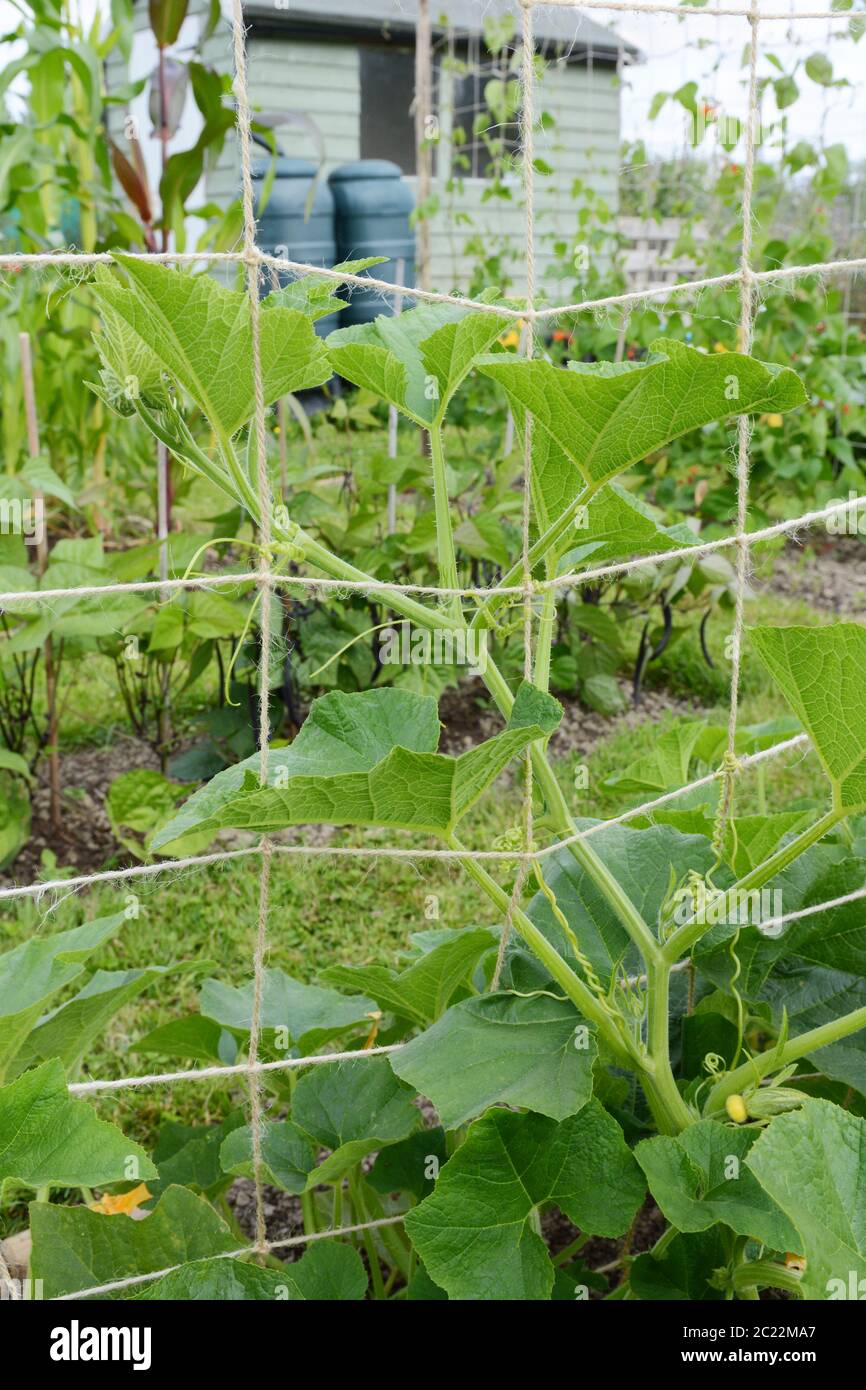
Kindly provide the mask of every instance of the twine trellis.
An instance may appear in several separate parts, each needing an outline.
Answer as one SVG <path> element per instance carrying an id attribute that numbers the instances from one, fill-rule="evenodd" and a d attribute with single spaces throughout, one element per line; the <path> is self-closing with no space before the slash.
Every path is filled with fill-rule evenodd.
<path id="1" fill-rule="evenodd" d="M 253 965 L 253 1000 L 248 1060 L 238 1064 L 75 1082 L 67 1088 L 72 1095 L 116 1092 L 161 1084 L 238 1077 L 249 1085 L 256 1199 L 254 1242 L 217 1258 L 239 1258 L 308 1244 L 316 1240 L 356 1234 L 401 1222 L 401 1214 L 280 1240 L 267 1239 L 263 1195 L 261 1079 L 268 1073 L 394 1054 L 403 1044 L 273 1061 L 259 1061 L 264 963 L 267 951 L 271 867 L 275 856 L 317 856 L 424 861 L 519 861 L 503 937 L 529 871 L 563 847 L 651 812 L 691 791 L 722 780 L 722 816 L 730 815 L 734 778 L 773 758 L 807 751 L 811 742 L 805 733 L 748 756 L 735 757 L 742 638 L 749 557 L 754 545 L 866 509 L 866 494 L 749 532 L 750 423 L 745 415 L 738 418 L 736 526 L 728 537 L 540 580 L 532 577 L 528 473 L 533 418 L 528 414 L 524 442 L 524 477 L 519 584 L 465 588 L 273 574 L 269 561 L 270 491 L 266 451 L 266 418 L 259 338 L 259 279 L 263 272 L 314 275 L 397 298 L 451 305 L 522 321 L 522 351 L 531 356 L 538 326 L 565 317 L 698 295 L 705 290 L 740 287 L 739 351 L 750 351 L 758 295 L 762 289 L 815 276 L 853 275 L 866 268 L 866 258 L 851 258 L 758 272 L 751 267 L 752 191 L 757 140 L 759 25 L 776 21 L 849 21 L 853 12 L 826 8 L 799 12 L 721 5 L 696 6 L 621 0 L 543 0 L 544 7 L 657 15 L 741 18 L 749 31 L 749 77 L 740 264 L 736 271 L 566 304 L 536 305 L 533 132 L 535 123 L 533 14 L 541 0 L 518 0 L 522 13 L 522 159 L 527 275 L 526 305 L 508 308 L 464 297 L 338 272 L 263 253 L 257 246 L 251 170 L 251 111 L 246 74 L 246 45 L 241 0 L 233 0 L 232 12 L 237 130 L 242 176 L 243 244 L 239 251 L 146 254 L 141 259 L 200 268 L 210 264 L 244 265 L 250 306 L 255 410 L 252 427 L 256 482 L 261 514 L 262 561 L 258 570 L 153 581 L 0 593 L 0 605 L 51 605 L 54 600 L 256 585 L 263 598 L 259 690 L 260 777 L 266 782 L 269 727 L 268 686 L 271 593 L 278 590 L 334 594 L 369 593 L 386 603 L 390 593 L 476 601 L 494 596 L 518 599 L 523 609 L 524 674 L 532 679 L 536 597 L 680 559 L 693 561 L 731 547 L 735 549 L 736 598 L 726 759 L 723 769 L 540 848 L 533 845 L 531 765 L 527 757 L 523 799 L 522 850 L 433 849 L 380 843 L 350 846 L 282 844 L 264 837 L 258 845 L 0 889 L 0 901 L 64 895 L 86 887 L 135 882 L 253 858 L 261 863 Z M 96 253 L 0 253 L 0 268 L 79 267 L 111 262 L 111 255 Z M 843 896 L 773 918 L 763 925 L 774 928 L 866 898 L 866 885 Z M 179 1265 L 61 1295 L 61 1301 L 105 1294 L 158 1280 Z"/>

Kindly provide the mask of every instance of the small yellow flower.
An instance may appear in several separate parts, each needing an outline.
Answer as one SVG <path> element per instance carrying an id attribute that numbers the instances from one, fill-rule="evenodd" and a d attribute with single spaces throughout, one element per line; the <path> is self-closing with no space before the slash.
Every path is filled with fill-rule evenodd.
<path id="1" fill-rule="evenodd" d="M 152 1195 L 145 1183 L 141 1183 L 127 1192 L 115 1195 L 104 1193 L 100 1200 L 89 1204 L 91 1210 L 105 1215 L 130 1214 L 143 1203 L 150 1199 Z"/>
<path id="2" fill-rule="evenodd" d="M 766 424 L 773 428 L 781 428 L 783 424 L 782 414 L 776 413 L 764 415 L 762 418 Z"/>
<path id="3" fill-rule="evenodd" d="M 518 347 L 520 343 L 522 332 L 524 325 L 522 320 L 517 320 L 514 326 L 499 337 L 500 344 L 506 347 Z"/>
<path id="4" fill-rule="evenodd" d="M 722 343 L 717 341 L 714 345 L 714 351 L 717 353 L 724 353 L 728 351 L 727 347 Z"/>

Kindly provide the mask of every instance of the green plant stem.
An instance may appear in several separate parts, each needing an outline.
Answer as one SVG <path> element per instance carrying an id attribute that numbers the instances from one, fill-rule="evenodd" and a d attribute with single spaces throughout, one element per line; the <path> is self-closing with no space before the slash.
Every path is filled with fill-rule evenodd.
<path id="1" fill-rule="evenodd" d="M 579 1236 L 553 1257 L 553 1264 L 556 1266 L 561 1266 L 569 1262 L 583 1247 L 589 1239 L 589 1234 L 584 1234 Z"/>
<path id="2" fill-rule="evenodd" d="M 393 1266 L 399 1270 L 404 1278 L 408 1279 L 411 1272 L 411 1248 L 401 1225 L 381 1226 L 378 1233 L 380 1241 L 386 1250 Z M 365 1182 L 363 1190 L 364 1205 L 369 1217 L 373 1219 L 379 1219 L 388 1215 L 374 1190 Z"/>
<path id="3" fill-rule="evenodd" d="M 610 1048 L 622 1062 L 631 1068 L 644 1066 L 645 1062 L 632 1042 L 617 1030 L 610 1015 L 581 979 L 525 913 L 516 904 L 512 911 L 512 920 L 516 929 L 585 1018 L 594 1023 Z M 460 863 L 503 913 L 507 913 L 511 907 L 509 896 L 478 861 L 466 855 L 460 859 Z M 465 848 L 453 834 L 448 842 L 458 853 L 466 854 Z"/>
<path id="4" fill-rule="evenodd" d="M 540 562 L 567 532 L 580 508 L 585 507 L 598 490 L 598 485 L 587 486 L 573 501 L 562 514 L 534 543 L 529 549 L 528 556 L 530 571 Z M 492 626 L 496 611 L 507 601 L 509 595 L 499 596 L 493 594 L 488 597 L 474 616 L 469 629 Z M 501 588 L 510 588 L 521 583 L 523 576 L 523 558 L 507 572 L 501 581 Z"/>
<path id="5" fill-rule="evenodd" d="M 556 621 L 556 590 L 552 588 L 545 591 L 542 601 L 541 611 L 538 618 L 538 637 L 536 645 L 533 683 L 546 693 L 549 689 L 551 652 L 553 631 Z M 554 568 L 548 563 L 546 567 L 546 578 L 551 579 Z"/>
<path id="6" fill-rule="evenodd" d="M 802 1296 L 801 1274 L 771 1260 L 759 1260 L 745 1263 L 734 1270 L 732 1276 L 732 1284 L 735 1291 L 741 1295 L 761 1287 L 774 1287 Z"/>
<path id="7" fill-rule="evenodd" d="M 304 1233 L 307 1235 L 315 1234 L 317 1229 L 313 1196 L 311 1192 L 308 1191 L 301 1194 L 301 1204 Z"/>
<path id="8" fill-rule="evenodd" d="M 459 585 L 448 492 L 446 466 L 443 448 L 441 424 L 433 424 L 429 430 L 433 483 L 434 505 L 436 522 L 439 583 L 442 588 L 457 589 Z M 447 599 L 445 606 L 454 618 L 462 622 L 462 605 L 459 596 L 453 595 Z"/>
<path id="9" fill-rule="evenodd" d="M 374 1299 L 381 1300 L 386 1298 L 381 1268 L 372 1233 L 368 1228 L 361 1232 L 364 1247 L 366 1252 L 372 1280 Z M 359 1224 L 369 1220 L 360 1188 L 360 1182 L 356 1173 L 351 1172 L 348 1181 L 354 1211 Z"/>
<path id="10" fill-rule="evenodd" d="M 662 1133 L 677 1134 L 689 1126 L 696 1118 L 679 1092 L 671 1069 L 669 1047 L 669 993 L 670 967 L 665 961 L 648 964 L 647 971 L 648 1026 L 648 1051 L 654 1067 L 652 1077 L 644 1081 L 644 1089 L 659 1128 Z"/>
<path id="11" fill-rule="evenodd" d="M 866 1027 L 866 1006 L 796 1036 L 781 1048 L 772 1048 L 754 1057 L 723 1077 L 710 1092 L 705 1110 L 706 1115 L 722 1112 L 727 1097 L 740 1093 L 744 1087 L 759 1080 L 769 1073 L 856 1032 Z"/>
<path id="12" fill-rule="evenodd" d="M 659 946 L 645 921 L 606 866 L 585 841 L 572 841 L 567 850 L 600 891 L 619 919 L 647 963 L 661 959 Z M 564 795 L 544 750 L 538 743 L 531 746 L 532 767 L 557 833 L 567 836 L 574 834 L 574 826 Z M 506 720 L 510 715 L 514 700 L 507 683 L 495 663 L 489 657 L 482 678 Z"/>
<path id="13" fill-rule="evenodd" d="M 673 933 L 662 948 L 663 958 L 673 964 L 689 951 L 696 942 L 715 924 L 727 920 L 737 908 L 737 895 L 758 889 L 777 876 L 846 816 L 844 811 L 834 809 L 828 812 L 789 844 L 779 850 L 706 905 L 712 909 L 713 922 L 707 922 L 705 913 L 702 921 L 693 916 Z"/>

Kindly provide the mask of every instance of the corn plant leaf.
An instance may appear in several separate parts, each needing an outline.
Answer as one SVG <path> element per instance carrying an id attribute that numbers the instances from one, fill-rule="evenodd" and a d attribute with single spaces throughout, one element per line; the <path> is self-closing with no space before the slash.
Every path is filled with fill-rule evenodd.
<path id="1" fill-rule="evenodd" d="M 261 1026 L 266 1037 L 275 1029 L 286 1029 L 289 1041 L 304 1055 L 314 1051 L 336 1036 L 366 1023 L 376 1008 L 374 1000 L 361 995 L 349 998 L 333 990 L 301 983 L 277 968 L 263 971 Z M 226 1029 L 247 1033 L 252 1025 L 254 983 L 236 988 L 209 977 L 202 982 L 199 998 L 202 1015 Z"/>
<path id="2" fill-rule="evenodd" d="M 160 848 L 193 829 L 200 831 L 231 827 L 263 832 L 295 824 L 322 823 L 400 828 L 447 836 L 516 754 L 550 731 L 550 708 L 558 703 L 539 692 L 518 696 L 515 705 L 517 722 L 456 758 L 436 753 L 439 731 L 435 700 L 412 692 L 383 688 L 347 695 L 335 690 L 315 702 L 301 731 L 291 746 L 270 752 L 267 787 L 259 786 L 257 756 L 219 775 L 193 796 L 154 838 L 152 848 Z M 544 723 L 522 724 L 528 708 L 537 709 Z"/>
<path id="3" fill-rule="evenodd" d="M 559 1123 L 541 1115 L 495 1109 L 473 1123 L 464 1142 L 441 1171 L 434 1192 L 406 1215 L 406 1229 L 431 1279 L 455 1300 L 547 1300 L 553 1287 L 554 1270 L 543 1241 L 531 1227 L 532 1213 L 543 1203 L 552 1202 L 585 1233 L 617 1237 L 627 1229 L 645 1194 L 645 1182 L 616 1122 L 594 1099 L 575 1115 Z"/>
<path id="4" fill-rule="evenodd" d="M 711 1120 L 702 1120 L 675 1138 L 660 1136 L 637 1143 L 634 1153 L 646 1176 L 651 1193 L 670 1223 L 684 1232 L 706 1231 L 719 1222 L 778 1251 L 799 1250 L 799 1232 L 754 1178 L 744 1161 L 755 1139 L 755 1132 L 723 1125 Z"/>
<path id="5" fill-rule="evenodd" d="M 866 629 L 856 623 L 838 623 L 825 627 L 752 628 L 751 641 L 792 710 L 808 733 L 831 784 L 834 806 L 847 812 L 866 808 L 866 721 L 862 718 L 866 699 Z"/>
<path id="6" fill-rule="evenodd" d="M 15 1074 L 42 1060 L 58 1057 L 68 1074 L 76 1071 L 92 1046 L 118 1011 L 150 986 L 168 975 L 189 974 L 206 967 L 207 963 L 192 961 L 165 966 L 155 966 L 125 971 L 95 971 L 75 996 L 38 1020 L 12 1063 Z"/>
<path id="7" fill-rule="evenodd" d="M 103 278 L 95 284 L 95 295 L 101 311 L 106 305 L 162 362 L 165 371 L 175 379 L 215 428 L 229 438 L 251 419 L 254 409 L 250 307 L 247 292 L 225 289 L 211 275 L 183 273 L 136 258 L 119 255 L 115 259 L 126 270 L 128 284 Z M 270 296 L 262 301 L 260 320 L 263 384 L 266 404 L 290 392 L 325 383 L 331 374 L 324 348 L 306 314 L 269 302 Z M 127 332 L 123 333 L 127 357 L 135 350 Z"/>
<path id="8" fill-rule="evenodd" d="M 0 1082 L 8 1072 L 13 1060 L 42 1014 L 46 1001 L 59 990 L 69 985 L 82 974 L 87 957 L 117 933 L 125 919 L 122 912 L 66 931 L 32 939 L 0 956 Z"/>
<path id="9" fill-rule="evenodd" d="M 158 1172 L 141 1147 L 128 1139 L 116 1127 L 97 1118 L 89 1104 L 70 1099 L 61 1062 L 52 1059 L 0 1089 L 0 1181 L 9 1177 L 30 1187 L 53 1186 L 95 1186 L 127 1179 L 129 1160 L 136 1160 L 142 1181 Z"/>
<path id="10" fill-rule="evenodd" d="M 745 1162 L 773 1201 L 791 1218 L 802 1236 L 802 1247 L 797 1251 L 807 1259 L 802 1286 L 805 1299 L 849 1298 L 851 1278 L 856 1289 L 861 1279 L 866 1279 L 866 1184 L 861 1157 L 866 1146 L 866 1121 L 824 1100 L 808 1100 L 800 1110 L 776 1117 L 755 1143 Z M 834 1289 L 832 1281 L 842 1281 Z"/>
<path id="11" fill-rule="evenodd" d="M 299 1080 L 294 1091 L 292 1113 L 293 1121 L 320 1145 L 333 1151 L 308 1177 L 307 1188 L 337 1181 L 367 1154 L 407 1137 L 420 1123 L 420 1113 L 412 1101 L 412 1093 L 392 1072 L 385 1055 L 310 1068 Z"/>
<path id="12" fill-rule="evenodd" d="M 430 425 L 442 419 L 450 400 L 479 356 L 487 351 L 508 325 L 509 318 L 448 305 L 424 305 L 396 316 L 379 316 L 373 322 L 336 330 L 327 338 L 327 349 L 334 370 L 358 386 L 369 389 L 420 425 Z"/>
<path id="13" fill-rule="evenodd" d="M 592 1068 L 597 1054 L 595 1040 L 569 1002 L 542 995 L 526 998 L 502 992 L 465 1000 L 452 1006 L 437 1022 L 390 1057 L 395 1073 L 432 1101 L 446 1130 L 460 1127 L 497 1102 L 521 1106 L 559 1121 L 579 1111 L 592 1096 Z"/>
<path id="14" fill-rule="evenodd" d="M 543 361 L 493 355 L 480 359 L 476 368 L 501 384 L 514 408 L 529 411 L 552 443 L 541 462 L 545 504 L 551 513 L 559 514 L 585 486 L 598 487 L 676 437 L 708 423 L 738 414 L 786 411 L 806 402 L 804 390 L 795 372 L 736 353 L 706 354 L 673 340 L 658 339 L 644 362 L 592 363 L 572 362 L 568 371 Z"/>
<path id="15" fill-rule="evenodd" d="M 412 1021 L 424 1025 L 438 1018 L 447 1007 L 454 993 L 466 983 L 481 957 L 496 944 L 496 935 L 488 928 L 468 928 L 457 932 L 400 973 L 378 966 L 333 966 L 323 972 L 323 979 L 348 991 L 363 991 L 372 996 L 380 1007 Z"/>
<path id="16" fill-rule="evenodd" d="M 134 1220 L 127 1215 L 108 1216 L 84 1208 L 34 1202 L 30 1207 L 31 1232 L 33 1237 L 32 1276 L 43 1281 L 44 1298 L 52 1298 L 133 1276 L 147 1274 L 237 1249 L 240 1242 L 207 1200 L 184 1188 L 170 1186 L 145 1220 Z M 136 1293 L 135 1287 L 103 1295 L 112 1299 Z"/>
<path id="17" fill-rule="evenodd" d="M 261 1132 L 264 1180 L 291 1193 L 299 1194 L 305 1190 L 308 1176 L 315 1166 L 315 1154 L 309 1138 L 291 1121 L 265 1122 Z M 225 1139 L 220 1150 L 220 1161 L 225 1172 L 246 1177 L 254 1176 L 251 1126 L 245 1125 L 233 1130 Z"/>
<path id="18" fill-rule="evenodd" d="M 265 1269 L 233 1259 L 217 1258 L 194 1261 L 146 1286 L 134 1296 L 139 1300 L 178 1301 L 204 1300 L 221 1302 L 247 1300 L 302 1301 L 351 1301 L 364 1299 L 368 1280 L 360 1255 L 353 1249 L 336 1241 L 322 1241 L 311 1246 L 300 1260 L 282 1270 Z"/>

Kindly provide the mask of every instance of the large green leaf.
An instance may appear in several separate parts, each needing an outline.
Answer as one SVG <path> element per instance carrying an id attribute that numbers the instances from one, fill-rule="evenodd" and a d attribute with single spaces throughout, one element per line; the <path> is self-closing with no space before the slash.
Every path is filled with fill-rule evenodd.
<path id="1" fill-rule="evenodd" d="M 661 732 L 654 741 L 652 751 L 628 766 L 624 770 L 605 779 L 604 785 L 623 793 L 645 793 L 657 794 L 672 788 L 685 786 L 689 779 L 689 767 L 697 743 L 705 727 L 701 721 L 688 721 L 679 723 Z M 713 795 L 713 788 L 708 788 L 706 792 L 707 800 Z"/>
<path id="2" fill-rule="evenodd" d="M 370 1015 L 377 1011 L 375 1001 L 360 994 L 349 998 L 333 990 L 298 982 L 278 968 L 264 970 L 260 1025 L 264 1031 L 283 1029 L 288 1033 L 287 1041 L 305 1055 L 316 1050 L 331 1039 L 361 1024 L 369 1025 Z M 249 1032 L 252 1025 L 254 983 L 237 988 L 209 978 L 202 982 L 199 1000 L 202 1015 L 225 1028 L 240 1032 Z"/>
<path id="3" fill-rule="evenodd" d="M 93 268 L 93 282 L 100 305 L 101 332 L 93 336 L 102 364 L 99 384 L 88 383 L 93 391 L 107 404 L 121 415 L 134 415 L 136 398 L 151 407 L 159 407 L 167 403 L 169 396 L 161 357 L 136 333 L 132 331 L 125 317 L 111 306 L 111 297 L 121 292 L 116 277 L 102 264 Z"/>
<path id="4" fill-rule="evenodd" d="M 800 1110 L 775 1118 L 755 1144 L 745 1161 L 763 1188 L 796 1225 L 802 1236 L 801 1252 L 807 1259 L 802 1285 L 805 1298 L 848 1297 L 852 1275 L 855 1289 L 866 1276 L 866 1179 L 862 1157 L 866 1147 L 866 1121 L 824 1100 L 809 1100 Z M 840 1281 L 844 1294 L 834 1287 L 830 1281 Z"/>
<path id="5" fill-rule="evenodd" d="M 269 753 L 268 786 L 259 785 L 257 755 L 227 770 L 195 794 L 155 837 L 151 845 L 156 850 L 189 831 L 232 827 L 265 832 L 296 824 L 321 823 L 367 825 L 415 830 L 447 836 L 514 756 L 553 729 L 561 713 L 556 701 L 527 686 L 518 694 L 512 719 L 504 731 L 455 758 L 436 753 L 440 728 L 433 698 L 387 687 L 348 695 L 335 691 L 315 701 L 305 724 L 292 745 Z M 544 723 L 523 723 L 527 710 L 538 711 Z"/>
<path id="6" fill-rule="evenodd" d="M 261 1148 L 265 1180 L 291 1193 L 299 1194 L 305 1190 L 308 1177 L 315 1165 L 315 1154 L 308 1137 L 291 1121 L 265 1122 L 261 1132 Z M 254 1176 L 251 1127 L 247 1125 L 233 1130 L 221 1145 L 220 1160 L 224 1170 L 229 1173 L 246 1177 Z"/>
<path id="7" fill-rule="evenodd" d="M 763 999 L 770 1004 L 777 1028 L 787 1019 L 792 1041 L 801 1033 L 830 1023 L 850 1012 L 866 1007 L 866 985 L 862 977 L 845 972 L 817 967 L 791 967 L 785 964 L 767 980 L 761 992 Z M 806 1054 L 809 1062 L 830 1078 L 843 1082 L 866 1096 L 866 1029 Z"/>
<path id="8" fill-rule="evenodd" d="M 696 534 L 683 522 L 666 528 L 657 518 L 655 510 L 643 500 L 615 483 L 609 483 L 589 502 L 576 527 L 574 537 L 577 549 L 562 556 L 561 567 L 570 569 L 585 561 L 595 567 L 612 563 L 621 557 L 657 553 L 699 543 Z M 541 458 L 538 449 L 534 449 L 534 466 L 544 514 L 542 521 L 543 528 L 557 518 L 573 498 L 573 488 L 568 491 L 569 473 L 560 463 L 556 467 L 557 453 L 548 449 Z M 539 431 L 540 440 L 549 442 L 551 437 Z"/>
<path id="9" fill-rule="evenodd" d="M 254 394 L 249 296 L 245 292 L 226 289 L 208 274 L 190 274 L 120 254 L 116 258 L 128 275 L 128 287 L 118 280 L 102 278 L 95 286 L 95 298 L 124 324 L 125 359 L 139 351 L 129 333 L 141 340 L 158 358 L 214 426 L 230 437 L 251 419 L 254 409 Z M 306 314 L 263 300 L 260 318 L 261 358 L 265 404 L 300 389 L 323 384 L 331 374 L 325 350 Z M 106 349 L 103 355 L 112 372 L 119 374 L 118 366 Z"/>
<path id="10" fill-rule="evenodd" d="M 44 1298 L 53 1298 L 129 1277 L 145 1274 L 237 1249 L 241 1243 L 208 1201 L 179 1186 L 168 1188 L 146 1220 L 135 1220 L 124 1214 L 109 1216 L 85 1208 L 34 1203 L 29 1207 L 33 1245 L 31 1277 L 42 1280 Z M 104 1297 L 123 1297 L 123 1290 Z"/>
<path id="11" fill-rule="evenodd" d="M 141 1147 L 125 1137 L 115 1126 L 99 1119 L 87 1103 L 70 1099 L 61 1062 L 54 1060 L 28 1072 L 0 1090 L 0 1181 L 8 1177 L 31 1187 L 54 1186 L 100 1186 L 133 1177 L 145 1180 L 158 1172 Z"/>
<path id="12" fill-rule="evenodd" d="M 366 1176 L 366 1180 L 374 1190 L 384 1195 L 401 1192 L 410 1193 L 420 1200 L 430 1194 L 440 1167 L 445 1163 L 447 1157 L 445 1131 L 440 1127 L 422 1129 L 381 1151 Z"/>
<path id="13" fill-rule="evenodd" d="M 83 973 L 84 962 L 91 953 L 117 933 L 124 920 L 124 913 L 119 913 L 87 923 L 82 926 L 48 936 L 34 938 L 0 956 L 0 1082 L 6 1074 L 16 1054 L 39 1019 L 45 1003 L 54 993 L 68 985 Z"/>
<path id="14" fill-rule="evenodd" d="M 866 903 L 857 900 L 786 923 L 774 936 L 762 930 L 756 923 L 784 912 L 802 911 L 846 895 L 861 887 L 866 879 L 866 860 L 840 845 L 819 844 L 812 847 L 750 900 L 749 921 L 740 925 L 736 952 L 739 962 L 738 987 L 747 999 L 761 999 L 772 972 L 784 964 L 786 977 L 816 965 L 866 980 Z M 702 971 L 722 987 L 727 987 L 733 967 L 728 946 L 734 926 L 713 928 L 699 945 L 696 957 Z M 789 984 L 791 1012 L 799 1010 L 798 989 Z"/>
<path id="15" fill-rule="evenodd" d="M 292 1113 L 294 1122 L 319 1144 L 333 1151 L 311 1174 L 307 1184 L 309 1188 L 336 1181 L 367 1154 L 407 1137 L 420 1123 L 420 1113 L 412 1102 L 411 1092 L 393 1073 L 385 1056 L 361 1058 L 312 1068 L 300 1078 L 294 1091 Z"/>
<path id="16" fill-rule="evenodd" d="M 371 391 L 423 426 L 442 418 L 450 400 L 480 354 L 484 354 L 509 324 L 509 318 L 448 305 L 425 305 L 396 316 L 380 316 L 368 323 L 334 331 L 327 339 L 328 353 L 335 371 L 354 383 Z"/>
<path id="17" fill-rule="evenodd" d="M 212 1302 L 264 1300 L 297 1301 L 302 1297 L 290 1273 L 241 1262 L 238 1258 L 215 1257 L 190 1262 L 159 1279 L 148 1282 L 139 1289 L 133 1288 L 129 1296 L 137 1301 L 208 1301 Z"/>
<path id="18" fill-rule="evenodd" d="M 202 967 L 202 963 L 192 961 L 165 966 L 155 966 L 125 971 L 96 971 L 74 997 L 39 1020 L 30 1033 L 14 1060 L 13 1067 L 16 1073 L 42 1059 L 59 1058 L 69 1075 L 77 1070 L 95 1040 L 102 1035 L 108 1023 L 120 1009 L 152 984 L 170 974 L 191 973 Z"/>
<path id="19" fill-rule="evenodd" d="M 640 1300 L 717 1301 L 723 1299 L 725 1295 L 710 1282 L 715 1271 L 726 1266 L 729 1258 L 722 1231 L 716 1226 L 705 1232 L 677 1235 L 659 1256 L 648 1253 L 639 1255 L 630 1268 L 629 1285 L 632 1293 Z"/>
<path id="20" fill-rule="evenodd" d="M 751 628 L 752 642 L 791 707 L 809 735 L 832 786 L 834 807 L 848 812 L 866 808 L 866 629 L 856 623 L 837 623 L 824 627 Z"/>
<path id="21" fill-rule="evenodd" d="M 489 928 L 467 928 L 451 933 L 447 939 L 399 973 L 382 966 L 333 966 L 324 971 L 322 978 L 349 991 L 364 990 L 384 1009 L 422 1025 L 434 1021 L 446 1009 L 455 992 L 466 983 L 480 958 L 497 943 L 495 935 Z"/>
<path id="22" fill-rule="evenodd" d="M 237 1054 L 237 1042 L 233 1035 L 212 1020 L 196 1014 L 160 1026 L 130 1045 L 130 1050 L 211 1062 L 216 1061 L 230 1066 L 235 1062 Z"/>
<path id="23" fill-rule="evenodd" d="M 645 361 L 614 364 L 571 362 L 567 371 L 539 359 L 523 359 L 496 355 L 481 359 L 477 369 L 500 383 L 516 409 L 529 411 L 552 444 L 541 463 L 545 504 L 553 515 L 561 511 L 585 485 L 597 487 L 686 431 L 737 414 L 786 411 L 806 402 L 805 392 L 795 372 L 736 353 L 706 354 L 673 340 L 658 339 Z"/>
<path id="24" fill-rule="evenodd" d="M 213 1302 L 251 1300 L 298 1301 L 349 1301 L 363 1299 L 367 1286 L 367 1275 L 360 1257 L 355 1250 L 336 1241 L 321 1241 L 311 1246 L 300 1260 L 282 1270 L 265 1269 L 233 1259 L 217 1258 L 194 1261 L 148 1285 L 135 1297 L 150 1301 L 209 1301 Z"/>
<path id="25" fill-rule="evenodd" d="M 493 1110 L 472 1125 L 464 1142 L 441 1171 L 434 1193 L 407 1214 L 406 1228 L 431 1278 L 454 1299 L 485 1300 L 548 1300 L 554 1283 L 554 1270 L 543 1241 L 532 1227 L 533 1214 L 542 1203 L 553 1202 L 585 1233 L 616 1237 L 627 1229 L 645 1194 L 645 1184 L 618 1126 L 597 1101 L 590 1101 L 579 1113 L 559 1123 L 537 1114 Z"/>
<path id="26" fill-rule="evenodd" d="M 799 1250 L 800 1238 L 797 1230 L 768 1196 L 744 1163 L 756 1133 L 703 1119 L 675 1138 L 660 1136 L 639 1142 L 634 1154 L 644 1171 L 651 1193 L 670 1223 L 683 1232 L 701 1232 L 720 1222 L 740 1234 L 757 1239 L 774 1250 Z"/>
<path id="27" fill-rule="evenodd" d="M 221 1148 L 228 1135 L 244 1126 L 244 1113 L 239 1110 L 230 1113 L 222 1123 L 190 1126 L 174 1121 L 168 1121 L 161 1126 L 152 1157 L 159 1170 L 159 1181 L 147 1183 L 151 1196 L 157 1197 L 170 1185 L 189 1187 L 213 1197 L 230 1184 L 232 1177 L 225 1172 L 220 1161 Z"/>
<path id="28" fill-rule="evenodd" d="M 412 1040 L 390 1059 L 395 1072 L 433 1102 L 446 1129 L 460 1127 L 496 1102 L 525 1107 L 559 1121 L 579 1111 L 592 1096 L 592 1068 L 597 1053 L 596 1042 L 570 1003 L 542 994 L 525 998 L 514 994 L 498 993 L 465 1000 L 453 1006 L 429 1029 Z"/>

